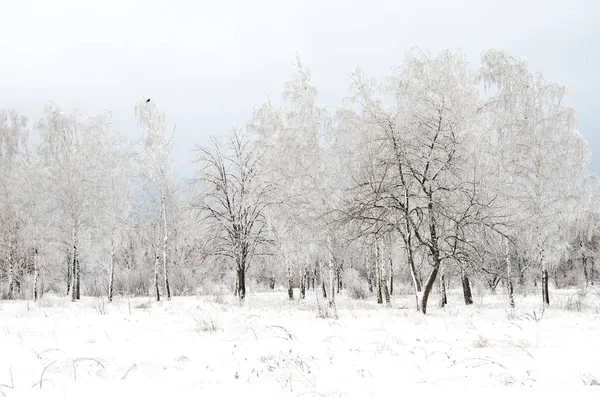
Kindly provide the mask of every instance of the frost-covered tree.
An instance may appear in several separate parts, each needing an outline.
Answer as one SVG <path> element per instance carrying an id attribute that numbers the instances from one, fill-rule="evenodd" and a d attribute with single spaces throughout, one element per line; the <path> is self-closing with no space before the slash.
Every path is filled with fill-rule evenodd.
<path id="1" fill-rule="evenodd" d="M 100 161 L 95 167 L 98 172 L 96 178 L 98 185 L 97 193 L 100 197 L 100 210 L 96 215 L 100 221 L 98 226 L 107 241 L 108 261 L 108 277 L 107 296 L 109 301 L 113 301 L 117 249 L 120 241 L 124 234 L 127 224 L 127 219 L 131 211 L 131 190 L 135 167 L 132 149 L 125 137 L 114 131 L 109 118 L 98 118 L 93 121 L 96 132 L 96 148 Z"/>
<path id="2" fill-rule="evenodd" d="M 164 285 L 167 300 L 172 296 L 169 282 L 168 259 L 168 250 L 167 201 L 169 185 L 169 178 L 172 167 L 171 153 L 174 139 L 174 129 L 171 133 L 167 129 L 166 116 L 153 102 L 145 101 L 139 101 L 134 109 L 139 126 L 143 129 L 143 139 L 144 153 L 143 160 L 144 168 L 143 173 L 150 181 L 158 196 L 159 208 L 156 222 L 162 229 L 162 250 Z M 158 278 L 159 269 L 157 260 L 155 266 L 155 279 Z M 156 286 L 156 299 L 161 300 L 157 281 Z M 158 245 L 156 249 L 158 258 Z"/>
<path id="3" fill-rule="evenodd" d="M 199 192 L 192 204 L 197 211 L 199 222 L 204 226 L 207 252 L 217 259 L 226 258 L 234 267 L 236 275 L 236 294 L 241 302 L 246 298 L 246 274 L 255 255 L 264 253 L 263 249 L 269 242 L 269 228 L 264 214 L 271 203 L 272 184 L 265 178 L 262 153 L 241 129 L 234 128 L 228 138 L 223 141 L 213 137 L 211 146 L 201 146 L 197 147 L 195 181 Z"/>
<path id="4" fill-rule="evenodd" d="M 335 276 L 339 260 L 336 253 L 336 237 L 328 215 L 335 207 L 336 172 L 339 171 L 334 148 L 329 139 L 331 121 L 326 111 L 316 105 L 317 88 L 311 84 L 311 72 L 298 58 L 292 68 L 291 79 L 284 85 L 283 104 L 280 109 L 270 103 L 264 104 L 256 110 L 250 126 L 259 135 L 260 145 L 264 148 L 268 173 L 276 188 L 277 205 L 270 208 L 268 215 L 269 221 L 276 233 L 280 255 L 286 267 L 288 292 L 288 298 L 293 299 L 293 274 L 299 273 L 301 298 L 308 282 L 308 274 L 313 263 L 318 263 L 318 273 L 323 282 L 322 263 L 327 263 L 329 286 L 324 291 L 329 300 L 329 305 L 333 307 L 336 288 Z"/>
<path id="5" fill-rule="evenodd" d="M 99 160 L 95 149 L 97 131 L 94 119 L 85 120 L 78 111 L 66 115 L 56 104 L 51 103 L 46 106 L 44 116 L 37 125 L 41 137 L 40 152 L 43 159 L 47 192 L 55 208 L 61 240 L 69 247 L 69 256 L 67 278 L 69 294 L 73 300 L 80 299 L 80 280 L 81 276 L 80 257 L 80 238 L 84 232 L 90 228 L 95 220 L 96 209 L 99 208 L 95 170 Z"/>
<path id="6" fill-rule="evenodd" d="M 548 282 L 548 269 L 558 261 L 564 252 L 566 236 L 560 234 L 560 230 L 565 230 L 562 226 L 571 219 L 570 208 L 577 197 L 583 180 L 588 159 L 587 145 L 577 129 L 577 125 L 573 110 L 562 104 L 567 89 L 559 85 L 549 82 L 538 72 L 530 71 L 525 60 L 518 60 L 501 51 L 488 51 L 482 58 L 482 75 L 487 87 L 493 88 L 489 106 L 493 111 L 497 144 L 507 147 L 504 171 L 510 176 L 510 198 L 522 208 L 522 226 L 528 233 L 530 254 L 541 269 L 542 297 L 544 305 L 549 305 Z"/>
<path id="7" fill-rule="evenodd" d="M 18 165 L 19 157 L 27 141 L 28 133 L 26 118 L 20 115 L 14 110 L 7 111 L 0 108 L 0 225 L 0 246 L 4 255 L 4 264 L 3 269 L 7 283 L 7 291 L 6 295 L 8 299 L 13 299 L 18 287 L 16 280 L 18 263 L 15 245 L 18 239 L 18 234 L 22 220 L 20 219 L 18 208 L 20 203 L 17 191 L 22 183 L 18 175 Z"/>

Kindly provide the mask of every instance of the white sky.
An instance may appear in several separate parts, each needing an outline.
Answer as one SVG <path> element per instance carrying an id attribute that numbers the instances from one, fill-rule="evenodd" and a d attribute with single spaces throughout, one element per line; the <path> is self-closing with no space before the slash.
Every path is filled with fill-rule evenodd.
<path id="1" fill-rule="evenodd" d="M 15 108 L 36 122 L 46 102 L 52 100 L 67 111 L 77 106 L 90 115 L 109 108 L 116 128 L 134 138 L 140 134 L 133 117 L 133 106 L 143 95 L 152 98 L 167 114 L 169 123 L 177 125 L 175 156 L 183 175 L 189 176 L 190 149 L 197 143 L 203 143 L 209 135 L 226 133 L 230 126 L 243 124 L 251 117 L 253 106 L 270 97 L 278 100 L 297 52 L 313 74 L 313 81 L 319 89 L 321 106 L 336 106 L 348 93 L 348 76 L 357 65 L 376 78 L 388 77 L 392 68 L 401 64 L 405 51 L 413 45 L 435 52 L 441 49 L 463 49 L 474 66 L 478 65 L 480 52 L 493 48 L 506 50 L 515 56 L 528 58 L 532 67 L 541 70 L 547 78 L 567 86 L 570 92 L 567 103 L 576 109 L 582 133 L 589 140 L 593 153 L 591 171 L 600 174 L 600 139 L 597 135 L 600 85 L 600 2 L 567 0 L 443 1 L 392 1 L 376 0 L 356 2 L 349 0 L 242 1 L 74 0 L 0 0 L 0 108 Z"/>

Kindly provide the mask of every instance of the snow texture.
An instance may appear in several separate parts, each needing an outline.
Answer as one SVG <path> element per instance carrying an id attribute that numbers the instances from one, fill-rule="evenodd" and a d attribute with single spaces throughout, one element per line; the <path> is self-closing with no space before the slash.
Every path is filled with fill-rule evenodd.
<path id="1" fill-rule="evenodd" d="M 304 301 L 285 301 L 285 290 L 268 293 L 251 293 L 242 307 L 232 295 L 176 297 L 169 301 L 156 302 L 149 298 L 116 297 L 110 305 L 105 298 L 84 297 L 75 304 L 67 298 L 45 295 L 38 304 L 27 301 L 0 301 L 0 396 L 157 396 L 161 395 L 194 396 L 373 396 L 443 393 L 447 395 L 534 395 L 566 393 L 577 396 L 596 395 L 600 392 L 600 295 L 592 290 L 584 294 L 574 290 L 553 291 L 555 305 L 543 311 L 538 295 L 517 296 L 517 311 L 511 312 L 503 294 L 476 297 L 474 306 L 462 306 L 460 290 L 449 290 L 449 305 L 443 310 L 433 304 L 427 317 L 415 311 L 412 296 L 394 296 L 391 307 L 378 306 L 375 302 L 352 300 L 343 294 L 338 297 L 338 319 L 319 317 L 313 290 Z"/>

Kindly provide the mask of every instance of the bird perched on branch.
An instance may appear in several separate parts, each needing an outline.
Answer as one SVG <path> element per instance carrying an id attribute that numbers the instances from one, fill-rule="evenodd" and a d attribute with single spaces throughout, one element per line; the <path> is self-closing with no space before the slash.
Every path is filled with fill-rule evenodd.
<path id="1" fill-rule="evenodd" d="M 146 101 L 146 103 L 149 103 L 150 101 L 149 97 Z"/>

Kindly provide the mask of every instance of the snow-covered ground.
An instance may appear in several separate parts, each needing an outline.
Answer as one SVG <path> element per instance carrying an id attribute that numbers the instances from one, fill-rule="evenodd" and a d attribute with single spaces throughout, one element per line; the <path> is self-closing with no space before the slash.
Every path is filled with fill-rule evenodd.
<path id="1" fill-rule="evenodd" d="M 287 301 L 284 291 L 250 294 L 241 308 L 232 296 L 177 297 L 167 302 L 155 302 L 147 298 L 118 298 L 109 305 L 105 299 L 86 297 L 76 304 L 62 297 L 44 296 L 42 302 L 0 301 L 0 396 L 44 395 L 59 396 L 231 396 L 386 396 L 420 392 L 426 395 L 461 391 L 461 395 L 481 395 L 483 387 L 487 395 L 533 395 L 565 393 L 576 396 L 600 394 L 600 295 L 592 290 L 586 293 L 580 311 L 577 291 L 552 291 L 553 307 L 541 311 L 538 296 L 517 297 L 517 310 L 511 314 L 503 294 L 476 297 L 474 306 L 464 307 L 459 291 L 450 291 L 448 308 L 439 309 L 434 295 L 427 317 L 414 311 L 412 296 L 394 296 L 392 308 L 338 296 L 338 319 L 317 317 L 315 293 L 310 290 L 306 301 Z"/>

